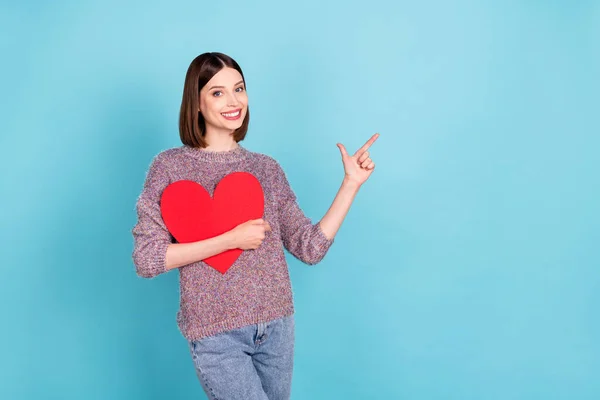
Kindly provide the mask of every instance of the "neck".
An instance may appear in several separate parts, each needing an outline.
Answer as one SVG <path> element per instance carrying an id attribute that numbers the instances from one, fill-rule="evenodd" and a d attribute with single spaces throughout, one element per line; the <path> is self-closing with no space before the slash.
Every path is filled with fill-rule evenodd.
<path id="1" fill-rule="evenodd" d="M 205 134 L 205 141 L 207 145 L 204 150 L 213 151 L 228 151 L 233 150 L 240 146 L 238 144 L 233 138 L 233 131 L 229 131 L 217 132 L 211 130 L 207 130 Z"/>

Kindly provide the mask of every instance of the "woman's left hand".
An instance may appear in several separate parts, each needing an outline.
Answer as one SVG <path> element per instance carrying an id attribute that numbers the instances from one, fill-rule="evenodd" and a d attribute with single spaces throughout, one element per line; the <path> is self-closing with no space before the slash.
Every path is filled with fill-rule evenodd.
<path id="1" fill-rule="evenodd" d="M 340 142 L 337 145 L 341 152 L 345 173 L 345 179 L 349 182 L 354 183 L 360 186 L 369 178 L 375 168 L 375 164 L 369 156 L 368 148 L 376 141 L 380 134 L 376 133 L 355 153 L 351 157 L 347 152 L 344 146 Z"/>

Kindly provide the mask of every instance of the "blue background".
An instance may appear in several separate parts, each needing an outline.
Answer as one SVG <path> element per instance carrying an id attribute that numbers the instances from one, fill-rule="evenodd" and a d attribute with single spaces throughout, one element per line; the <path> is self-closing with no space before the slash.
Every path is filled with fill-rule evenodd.
<path id="1" fill-rule="evenodd" d="M 371 152 L 378 168 L 359 193 L 328 255 L 313 268 L 288 257 L 296 303 L 297 339 L 292 399 L 600 399 L 600 329 L 599 180 L 600 3 L 592 1 L 378 1 L 226 2 L 222 1 L 141 1 L 3 2 L 0 9 L 1 87 L 2 253 L 0 359 L 0 399 L 186 399 L 203 397 L 185 341 L 177 329 L 178 273 L 174 271 L 151 280 L 137 278 L 131 258 L 134 205 L 153 155 L 180 144 L 177 125 L 184 75 L 191 60 L 204 51 L 222 51 L 238 60 L 246 76 L 252 118 L 245 148 L 273 156 L 282 164 L 306 214 L 316 221 L 324 215 L 341 183 L 343 172 L 337 141 L 353 152 L 375 132 L 382 133 Z"/>

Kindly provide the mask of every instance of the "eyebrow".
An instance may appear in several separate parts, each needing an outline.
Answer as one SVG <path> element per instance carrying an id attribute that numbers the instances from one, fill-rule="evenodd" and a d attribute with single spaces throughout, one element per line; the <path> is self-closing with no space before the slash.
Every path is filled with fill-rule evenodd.
<path id="1" fill-rule="evenodd" d="M 224 86 L 213 86 L 210 88 L 208 89 L 211 90 L 215 88 L 224 88 Z M 237 86 L 239 84 L 245 82 L 242 80 L 238 82 L 233 86 Z"/>

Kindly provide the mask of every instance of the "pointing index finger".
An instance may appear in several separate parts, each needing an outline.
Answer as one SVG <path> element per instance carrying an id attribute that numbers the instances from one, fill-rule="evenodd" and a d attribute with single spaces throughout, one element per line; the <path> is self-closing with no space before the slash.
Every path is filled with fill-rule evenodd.
<path id="1" fill-rule="evenodd" d="M 376 133 L 355 153 L 355 156 L 359 156 L 363 154 L 377 139 L 379 137 L 379 133 Z"/>

